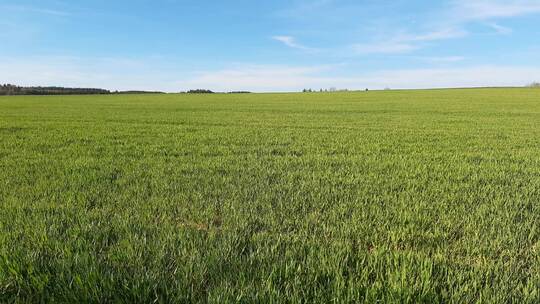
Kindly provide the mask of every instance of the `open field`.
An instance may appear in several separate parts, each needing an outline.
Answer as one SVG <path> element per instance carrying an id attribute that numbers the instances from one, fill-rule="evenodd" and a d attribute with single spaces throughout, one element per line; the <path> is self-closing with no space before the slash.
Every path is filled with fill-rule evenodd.
<path id="1" fill-rule="evenodd" d="M 474 89 L 464 90 L 392 91 L 347 93 L 211 95 L 161 95 L 0 97 L 0 302 L 153 302 L 233 302 L 314 303 L 353 302 L 540 303 L 540 89 Z"/>

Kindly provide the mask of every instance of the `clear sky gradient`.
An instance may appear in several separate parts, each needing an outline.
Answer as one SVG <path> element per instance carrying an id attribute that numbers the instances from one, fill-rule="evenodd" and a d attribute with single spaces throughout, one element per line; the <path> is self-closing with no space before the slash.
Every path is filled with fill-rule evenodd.
<path id="1" fill-rule="evenodd" d="M 522 86 L 540 79 L 540 0 L 443 0 L 439 1 L 399 0 L 256 0 L 91 0 L 0 0 L 0 82 L 24 85 L 51 85 L 116 89 L 162 90 L 172 92 L 195 88 L 203 88 L 221 91 L 243 90 L 260 91 L 296 91 L 306 88 L 340 88 L 359 89 L 491 86 Z"/>

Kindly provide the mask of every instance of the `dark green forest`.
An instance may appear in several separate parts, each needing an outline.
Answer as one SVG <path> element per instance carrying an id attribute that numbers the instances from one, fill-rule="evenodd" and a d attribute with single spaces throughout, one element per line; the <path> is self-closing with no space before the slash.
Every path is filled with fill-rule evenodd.
<path id="1" fill-rule="evenodd" d="M 108 90 L 93 88 L 76 88 L 54 87 L 28 87 L 18 86 L 9 84 L 0 85 L 0 95 L 71 95 L 78 94 L 76 95 L 87 94 L 109 94 L 112 93 Z"/>

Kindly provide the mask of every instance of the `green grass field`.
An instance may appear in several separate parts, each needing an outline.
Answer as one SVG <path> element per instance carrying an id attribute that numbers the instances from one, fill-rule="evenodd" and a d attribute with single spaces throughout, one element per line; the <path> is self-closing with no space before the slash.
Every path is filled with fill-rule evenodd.
<path id="1" fill-rule="evenodd" d="M 388 303 L 540 303 L 540 89 L 472 89 L 462 90 L 390 91 L 349 93 L 209 95 L 115 95 L 92 96 L 0 97 L 0 302 L 33 302 L 228 303 L 341 303 L 345 302 Z"/>

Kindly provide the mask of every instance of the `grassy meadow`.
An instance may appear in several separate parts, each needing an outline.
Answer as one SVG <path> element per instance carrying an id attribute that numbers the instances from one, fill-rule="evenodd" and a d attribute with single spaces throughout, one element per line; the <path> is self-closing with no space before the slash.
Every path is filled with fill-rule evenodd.
<path id="1" fill-rule="evenodd" d="M 540 303 L 540 89 L 467 89 L 447 90 L 277 94 L 30 96 L 0 97 L 0 303 L 155 303 Z"/>

